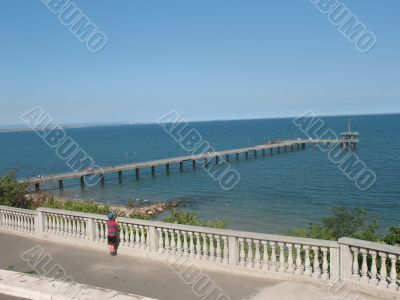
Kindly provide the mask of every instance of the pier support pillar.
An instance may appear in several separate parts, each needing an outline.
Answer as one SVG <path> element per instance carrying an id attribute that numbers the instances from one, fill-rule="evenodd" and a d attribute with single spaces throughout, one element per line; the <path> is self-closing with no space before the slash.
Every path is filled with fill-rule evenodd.
<path id="1" fill-rule="evenodd" d="M 183 171 L 184 170 L 183 161 L 180 161 L 179 165 L 180 167 L 180 171 Z"/>
<path id="2" fill-rule="evenodd" d="M 303 149 L 307 148 L 306 147 L 306 143 L 303 143 L 302 146 Z"/>
<path id="3" fill-rule="evenodd" d="M 80 179 L 80 183 L 82 190 L 84 188 L 85 184 L 84 176 L 81 176 Z"/>
<path id="4" fill-rule="evenodd" d="M 118 171 L 118 175 L 119 183 L 122 183 L 123 180 L 122 175 L 122 171 Z"/>
<path id="5" fill-rule="evenodd" d="M 192 160 L 192 166 L 194 170 L 196 167 L 196 160 Z"/>
<path id="6" fill-rule="evenodd" d="M 255 157 L 257 157 L 257 150 L 253 150 L 254 156 Z"/>
<path id="7" fill-rule="evenodd" d="M 297 150 L 300 150 L 300 144 L 297 144 Z"/>
<path id="8" fill-rule="evenodd" d="M 140 177 L 140 170 L 141 169 L 137 168 L 135 170 L 136 175 L 136 179 L 139 179 Z"/>
<path id="9" fill-rule="evenodd" d="M 236 160 L 239 161 L 239 153 L 236 153 Z"/>
<path id="10" fill-rule="evenodd" d="M 219 156 L 216 156 L 215 159 L 215 164 L 218 164 L 219 162 Z"/>
<path id="11" fill-rule="evenodd" d="M 99 177 L 100 175 L 100 182 L 103 186 L 105 182 L 104 178 L 104 174 L 100 174 Z"/>
<path id="12" fill-rule="evenodd" d="M 245 154 L 245 159 L 248 159 L 248 151 L 246 151 Z"/>
<path id="13" fill-rule="evenodd" d="M 204 167 L 207 168 L 208 168 L 208 158 L 204 158 Z"/>
<path id="14" fill-rule="evenodd" d="M 290 150 L 293 151 L 294 149 L 294 145 L 293 144 L 290 146 Z"/>
<path id="15" fill-rule="evenodd" d="M 168 162 L 166 165 L 166 172 L 169 173 L 170 171 L 170 165 Z"/>
<path id="16" fill-rule="evenodd" d="M 63 180 L 59 180 L 59 189 L 61 192 L 64 188 L 64 184 Z"/>
<path id="17" fill-rule="evenodd" d="M 155 176 L 155 166 L 151 166 L 151 172 L 152 176 Z"/>
<path id="18" fill-rule="evenodd" d="M 270 155 L 273 155 L 273 148 L 270 148 Z"/>
<path id="19" fill-rule="evenodd" d="M 262 149 L 262 155 L 265 156 L 265 149 Z"/>
<path id="20" fill-rule="evenodd" d="M 35 183 L 35 192 L 38 193 L 40 192 L 40 184 L 39 183 Z"/>
<path id="21" fill-rule="evenodd" d="M 225 159 L 228 163 L 230 158 L 229 155 L 229 154 L 227 154 L 225 158 Z"/>

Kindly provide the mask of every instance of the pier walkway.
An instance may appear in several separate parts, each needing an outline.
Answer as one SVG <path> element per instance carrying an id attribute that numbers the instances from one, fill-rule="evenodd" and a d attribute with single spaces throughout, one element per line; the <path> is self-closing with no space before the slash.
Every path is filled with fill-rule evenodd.
<path id="1" fill-rule="evenodd" d="M 136 179 L 140 177 L 140 170 L 146 168 L 150 168 L 154 177 L 156 172 L 156 167 L 165 165 L 167 173 L 169 172 L 171 164 L 179 164 L 181 171 L 184 167 L 184 162 L 192 161 L 192 168 L 196 168 L 197 162 L 202 161 L 203 166 L 207 168 L 212 159 L 217 165 L 223 159 L 228 162 L 232 155 L 239 161 L 240 155 L 244 155 L 245 159 L 249 159 L 249 152 L 257 157 L 257 152 L 261 151 L 264 156 L 267 149 L 272 156 L 274 151 L 279 154 L 282 151 L 289 151 L 305 149 L 307 143 L 315 146 L 320 143 L 328 145 L 328 147 L 333 144 L 339 144 L 343 147 L 347 147 L 356 148 L 359 139 L 345 138 L 341 139 L 308 139 L 286 140 L 279 140 L 274 142 L 248 147 L 212 152 L 156 160 L 143 162 L 104 167 L 86 170 L 79 172 L 73 172 L 58 174 L 29 178 L 23 180 L 34 185 L 36 192 L 40 191 L 40 184 L 58 181 L 60 191 L 64 186 L 64 180 L 67 180 L 80 178 L 81 187 L 84 188 L 85 184 L 85 177 L 92 176 L 99 176 L 98 182 L 104 184 L 104 175 L 112 173 L 118 173 L 119 182 L 122 182 L 122 173 L 131 170 L 135 170 Z"/>

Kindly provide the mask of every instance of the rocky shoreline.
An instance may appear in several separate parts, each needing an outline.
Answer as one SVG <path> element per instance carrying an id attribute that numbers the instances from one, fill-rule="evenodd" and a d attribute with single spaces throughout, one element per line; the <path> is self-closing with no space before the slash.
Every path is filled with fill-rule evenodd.
<path id="1" fill-rule="evenodd" d="M 114 212 L 120 217 L 137 217 L 150 218 L 154 216 L 158 215 L 164 212 L 179 207 L 179 200 L 174 200 L 170 201 L 153 203 L 148 205 L 143 205 L 143 203 L 135 205 L 135 203 L 129 202 L 126 206 L 122 205 L 113 205 L 101 203 L 94 201 L 90 200 L 76 199 L 78 198 L 73 199 L 51 195 L 44 193 L 39 193 L 41 194 L 27 195 L 32 203 L 34 207 L 47 207 L 52 206 L 56 203 L 57 206 L 63 206 L 67 204 L 75 204 L 84 206 L 86 204 L 94 205 L 98 210 L 103 211 L 109 211 Z"/>

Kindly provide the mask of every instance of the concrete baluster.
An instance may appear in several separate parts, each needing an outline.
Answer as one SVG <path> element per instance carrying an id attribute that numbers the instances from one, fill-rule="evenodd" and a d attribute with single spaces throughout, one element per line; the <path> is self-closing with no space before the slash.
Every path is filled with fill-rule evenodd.
<path id="1" fill-rule="evenodd" d="M 269 259 L 268 246 L 268 242 L 263 240 L 264 241 L 261 241 L 263 249 L 263 254 L 262 267 L 260 267 L 264 270 L 268 270 L 269 268 Z"/>
<path id="2" fill-rule="evenodd" d="M 207 260 L 208 258 L 208 252 L 207 235 L 203 233 L 201 234 L 202 238 L 202 258 L 203 260 Z"/>
<path id="3" fill-rule="evenodd" d="M 210 245 L 209 252 L 209 259 L 208 257 L 209 261 L 210 261 L 214 262 L 216 258 L 215 253 L 215 251 L 214 238 L 212 234 L 208 234 L 209 242 L 209 247 Z"/>
<path id="4" fill-rule="evenodd" d="M 387 267 L 386 262 L 387 254 L 383 252 L 379 252 L 379 255 L 381 259 L 381 263 L 380 274 L 380 280 L 378 284 L 378 286 L 382 287 L 383 288 L 387 288 L 388 284 L 387 279 Z"/>
<path id="5" fill-rule="evenodd" d="M 215 237 L 216 241 L 216 259 L 215 261 L 219 263 L 223 262 L 222 261 L 222 257 L 221 242 L 221 237 L 218 235 L 213 236 Z"/>
<path id="6" fill-rule="evenodd" d="M 359 272 L 359 268 L 358 257 L 359 249 L 355 247 L 351 247 L 351 250 L 353 254 L 352 272 L 351 278 L 357 280 L 359 280 L 360 277 Z"/>
<path id="7" fill-rule="evenodd" d="M 261 267 L 261 263 L 260 246 L 260 241 L 256 239 L 257 240 L 254 240 L 255 249 L 255 253 L 253 267 L 257 269 L 260 269 Z"/>
<path id="8" fill-rule="evenodd" d="M 124 230 L 126 230 L 125 228 L 125 224 L 121 223 L 119 225 L 119 235 L 120 243 L 122 246 L 126 246 L 125 236 L 124 234 Z"/>
<path id="9" fill-rule="evenodd" d="M 183 238 L 183 256 L 185 257 L 189 257 L 189 251 L 188 236 L 187 237 L 188 233 L 185 231 L 182 232 Z"/>
<path id="10" fill-rule="evenodd" d="M 126 224 L 124 224 L 124 236 L 125 246 L 128 247 L 129 247 L 130 243 L 130 225 Z"/>
<path id="11" fill-rule="evenodd" d="M 68 227 L 67 231 L 68 229 L 68 235 L 66 236 L 70 237 L 73 237 L 73 217 L 69 216 L 67 218 Z"/>
<path id="12" fill-rule="evenodd" d="M 164 248 L 164 241 L 162 228 L 157 227 L 158 237 L 158 248 L 157 252 L 162 254 L 163 253 L 165 249 Z"/>
<path id="13" fill-rule="evenodd" d="M 170 252 L 170 244 L 168 232 L 168 229 L 163 228 L 165 229 L 163 229 L 164 235 L 164 240 L 165 248 L 164 252 L 165 254 L 169 254 Z"/>
<path id="14" fill-rule="evenodd" d="M 392 254 L 389 254 L 389 257 L 391 262 L 390 281 L 388 288 L 392 290 L 396 290 L 398 289 L 397 278 L 396 264 L 398 259 L 397 260 L 397 256 Z"/>
<path id="15" fill-rule="evenodd" d="M 223 257 L 222 261 L 224 264 L 228 264 L 229 262 L 229 246 L 228 237 L 226 236 L 222 236 L 223 244 Z"/>
<path id="16" fill-rule="evenodd" d="M 188 232 L 189 238 L 189 256 L 190 258 L 194 258 L 195 256 L 195 247 L 193 237 L 193 232 L 189 231 L 191 232 Z"/>
<path id="17" fill-rule="evenodd" d="M 175 234 L 174 230 L 171 229 L 169 230 L 171 238 L 170 243 L 170 254 L 175 255 L 176 253 L 176 249 Z"/>
<path id="18" fill-rule="evenodd" d="M 96 242 L 100 242 L 100 232 L 98 220 L 94 220 L 95 230 L 95 240 Z M 69 224 L 71 224 L 70 221 L 69 219 Z"/>
<path id="19" fill-rule="evenodd" d="M 59 235 L 61 234 L 60 229 L 60 219 L 59 215 L 55 214 L 54 217 L 55 215 L 56 227 L 56 234 Z"/>
<path id="20" fill-rule="evenodd" d="M 16 227 L 17 231 L 21 231 L 21 215 L 18 213 L 16 213 L 17 222 L 17 226 Z"/>
<path id="21" fill-rule="evenodd" d="M 182 245 L 181 236 L 181 232 L 180 230 L 176 230 L 177 238 L 177 249 L 176 247 L 177 254 L 178 256 L 182 256 L 183 252 Z"/>
<path id="22" fill-rule="evenodd" d="M 133 248 L 134 246 L 134 228 L 132 224 L 130 224 L 128 225 L 129 229 L 129 247 Z"/>
<path id="23" fill-rule="evenodd" d="M 301 254 L 301 245 L 299 244 L 295 244 L 296 254 L 296 258 L 295 263 L 296 265 L 295 270 L 295 274 L 297 275 L 301 275 L 303 272 L 303 268 Z"/>
<path id="24" fill-rule="evenodd" d="M 304 275 L 306 276 L 310 276 L 312 275 L 310 259 L 310 246 L 306 245 L 304 245 L 303 248 L 305 252 L 305 262 Z"/>
<path id="25" fill-rule="evenodd" d="M 370 284 L 375 286 L 378 284 L 377 273 L 377 264 L 376 260 L 377 256 L 377 252 L 372 250 L 369 250 L 369 254 L 371 255 L 371 262 L 370 277 L 369 282 Z"/>
<path id="26" fill-rule="evenodd" d="M 322 272 L 321 279 L 324 280 L 328 280 L 329 278 L 329 272 L 328 255 L 328 249 L 325 247 L 321 247 L 322 255 L 323 253 L 322 264 Z"/>
<path id="27" fill-rule="evenodd" d="M 104 225 L 103 221 L 101 221 L 99 222 L 100 230 L 100 242 L 104 243 L 105 242 L 105 238 Z M 73 227 L 74 228 L 74 224 L 73 226 L 74 221 L 72 218 L 72 229 Z M 74 229 L 73 228 L 72 235 L 73 233 L 74 235 Z"/>
<path id="28" fill-rule="evenodd" d="M 146 239 L 145 235 L 144 228 L 143 226 L 139 226 L 140 230 L 140 248 L 144 250 L 145 248 L 146 250 Z"/>
<path id="29" fill-rule="evenodd" d="M 23 231 L 26 232 L 28 231 L 27 218 L 27 216 L 23 214 L 22 217 L 23 222 L 21 223 L 23 224 L 22 227 Z"/>
<path id="30" fill-rule="evenodd" d="M 366 283 L 369 281 L 368 274 L 367 256 L 367 252 L 368 253 L 366 249 L 360 249 L 360 253 L 362 254 L 362 261 L 361 272 L 361 276 L 360 281 Z"/>
<path id="31" fill-rule="evenodd" d="M 285 272 L 285 255 L 284 257 L 285 244 L 280 242 L 279 244 L 278 242 L 279 250 L 279 267 L 278 271 L 282 273 Z"/>
<path id="32" fill-rule="evenodd" d="M 293 259 L 293 244 L 289 243 L 286 243 L 286 246 L 288 250 L 287 270 L 287 272 L 291 274 L 294 273 L 294 268 L 295 270 Z"/>
<path id="33" fill-rule="evenodd" d="M 276 242 L 272 241 L 270 242 L 271 252 L 271 259 L 270 270 L 274 272 L 278 271 L 277 270 L 277 265 L 276 248 Z"/>
<path id="34" fill-rule="evenodd" d="M 136 249 L 140 249 L 140 236 L 139 227 L 138 225 L 134 225 L 135 229 L 135 247 Z"/>
<path id="35" fill-rule="evenodd" d="M 242 238 L 238 238 L 240 250 L 239 255 L 239 265 L 241 266 L 245 266 L 246 260 L 245 252 L 244 239 Z"/>
<path id="36" fill-rule="evenodd" d="M 77 228 L 76 219 L 75 217 L 71 217 L 72 223 L 72 237 L 75 238 L 76 238 L 77 232 Z"/>
<path id="37" fill-rule="evenodd" d="M 79 217 L 75 217 L 76 221 L 76 228 L 77 232 L 76 233 L 76 238 L 80 239 L 81 238 L 81 234 L 82 226 L 81 221 Z"/>
<path id="38" fill-rule="evenodd" d="M 152 246 L 151 247 L 150 232 L 150 228 L 149 226 L 145 226 L 145 238 L 146 250 L 149 251 L 150 251 Z M 153 241 L 153 245 L 157 245 L 157 242 L 155 241 Z"/>
<path id="39" fill-rule="evenodd" d="M 197 259 L 201 259 L 201 250 L 200 235 L 199 233 L 195 232 L 196 240 L 196 257 Z"/>
<path id="40" fill-rule="evenodd" d="M 253 243 L 252 239 L 246 239 L 246 240 L 248 246 L 247 253 L 246 266 L 252 268 L 253 266 Z"/>
<path id="41" fill-rule="evenodd" d="M 313 246 L 312 249 L 314 254 L 313 265 L 313 272 L 312 276 L 315 278 L 320 278 L 321 274 L 320 264 L 319 259 L 319 247 L 315 246 Z"/>
<path id="42" fill-rule="evenodd" d="M 43 212 L 40 212 L 41 216 L 42 214 L 43 222 L 43 230 L 46 234 L 49 230 L 49 227 L 48 218 L 47 214 Z"/>

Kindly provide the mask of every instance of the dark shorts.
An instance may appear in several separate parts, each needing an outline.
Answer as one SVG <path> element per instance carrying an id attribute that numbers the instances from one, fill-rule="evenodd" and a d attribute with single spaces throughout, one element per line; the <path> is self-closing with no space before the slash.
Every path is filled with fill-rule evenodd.
<path id="1" fill-rule="evenodd" d="M 108 244 L 111 245 L 115 245 L 117 242 L 116 236 L 108 236 Z"/>

